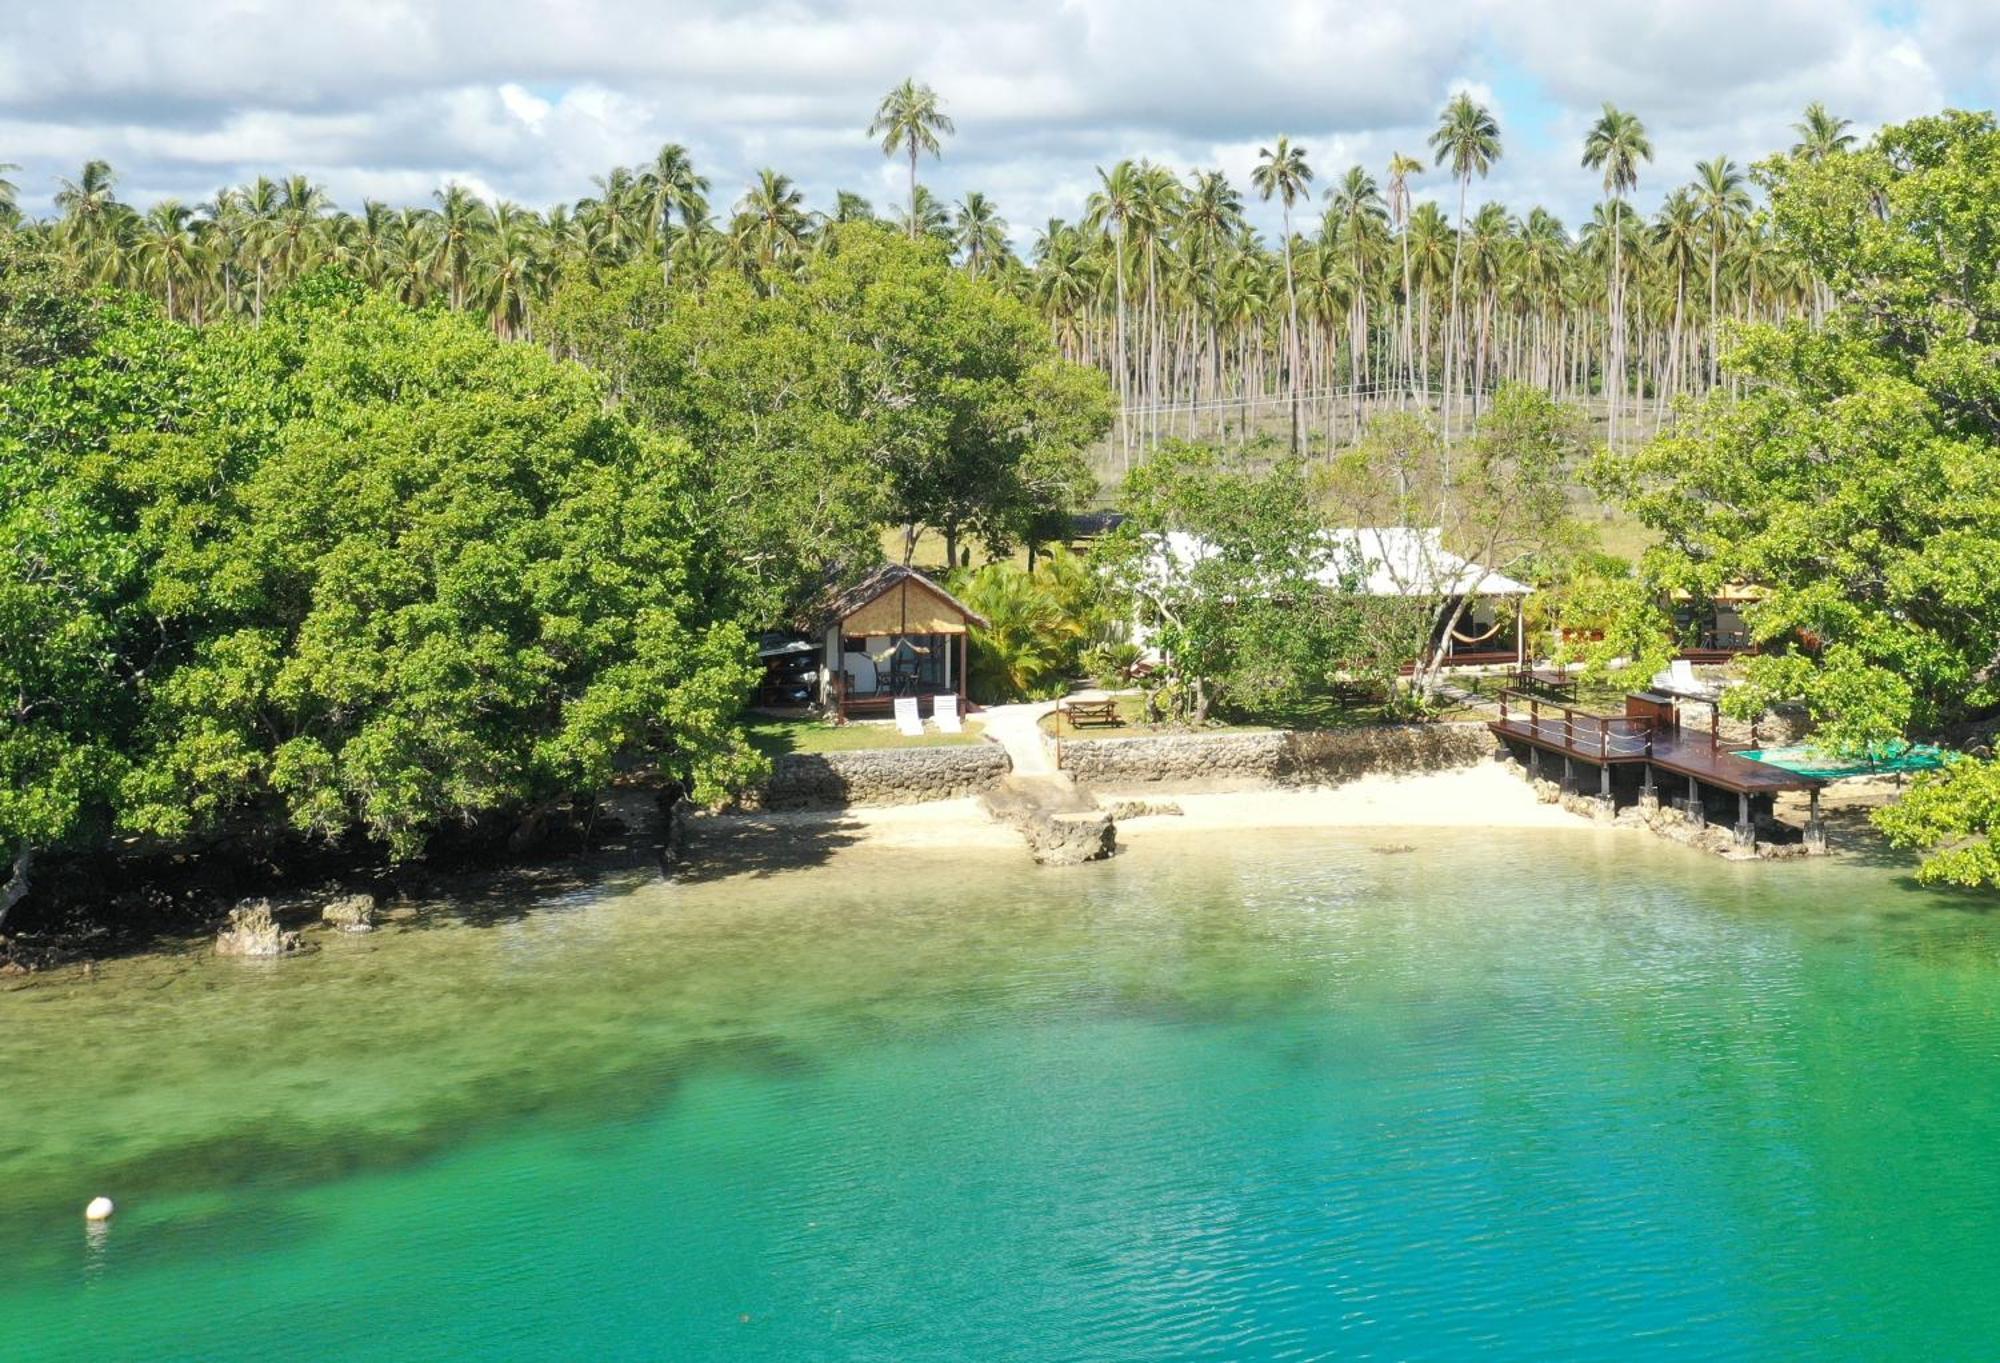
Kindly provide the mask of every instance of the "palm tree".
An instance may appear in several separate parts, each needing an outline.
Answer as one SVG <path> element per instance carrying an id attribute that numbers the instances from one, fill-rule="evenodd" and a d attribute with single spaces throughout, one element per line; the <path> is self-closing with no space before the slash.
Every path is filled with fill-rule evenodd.
<path id="1" fill-rule="evenodd" d="M 1321 420 L 1329 442 L 1338 435 L 1336 403 L 1316 410 L 1314 392 L 1343 385 L 1367 394 L 1388 362 L 1406 393 L 1443 388 L 1454 428 L 1463 428 L 1462 397 L 1506 378 L 1536 383 L 1562 395 L 1603 390 L 1622 439 L 1635 392 L 1669 398 L 1720 379 L 1717 331 L 1727 317 L 1769 321 L 1822 316 L 1831 301 L 1786 237 L 1750 211 L 1741 170 L 1723 158 L 1699 164 L 1694 181 L 1649 222 L 1627 210 L 1636 175 L 1606 150 L 1609 195 L 1574 238 L 1539 208 L 1518 219 L 1496 204 L 1471 213 L 1469 181 L 1498 150 L 1490 121 L 1481 135 L 1438 148 L 1461 186 L 1457 225 L 1438 203 L 1414 204 L 1410 186 L 1425 164 L 1400 155 L 1388 164 L 1386 206 L 1365 173 L 1350 170 L 1332 188 L 1317 233 L 1285 218 L 1282 241 L 1259 240 L 1243 220 L 1243 199 L 1223 174 L 1132 162 L 1103 170 L 1082 224 L 1051 219 L 1023 267 L 990 200 L 972 193 L 950 208 L 918 182 L 899 225 L 950 244 L 967 269 L 1038 309 L 1062 355 L 1110 373 L 1120 399 L 1119 448 L 1126 463 L 1169 428 L 1191 440 L 1248 434 L 1276 403 L 1290 407 L 1298 448 Z M 818 226 L 872 217 L 864 199 L 843 194 L 828 219 L 806 212 L 794 184 L 773 172 L 750 191 L 726 234 L 717 231 L 681 148 L 669 146 L 643 168 L 612 168 L 585 197 L 538 214 L 447 188 L 430 209 L 363 202 L 351 217 L 303 177 L 256 178 L 188 211 L 166 202 L 142 216 L 116 199 L 110 169 L 97 162 L 63 188 L 57 212 L 20 230 L 79 261 L 89 278 L 147 291 L 179 322 L 261 317 L 268 293 L 324 258 L 418 307 L 437 300 L 480 313 L 501 336 L 530 341 L 559 279 L 595 280 L 635 260 L 654 264 L 668 283 L 698 289 L 725 268 L 738 268 L 761 289 L 777 289 L 794 264 L 840 240 Z M 1846 124 L 1818 110 L 1803 127 L 1821 160 L 1854 143 Z M 1707 333 L 1689 304 L 1699 271 L 1706 270 Z M 1257 186 L 1270 198 L 1292 184 L 1264 166 Z M 1449 364 L 1450 382 L 1433 383 L 1434 369 Z"/>
<path id="2" fill-rule="evenodd" d="M 1478 209 L 1461 235 L 1464 267 L 1471 286 L 1469 311 L 1477 318 L 1476 337 L 1466 369 L 1470 375 L 1473 398 L 1473 420 L 1477 419 L 1480 392 L 1486 380 L 1488 352 L 1496 301 L 1510 264 L 1518 226 L 1503 204 L 1489 202 Z"/>
<path id="3" fill-rule="evenodd" d="M 493 207 L 489 228 L 479 236 L 474 263 L 476 297 L 491 327 L 502 339 L 532 336 L 532 310 L 549 244 L 546 227 L 538 215 L 511 202 L 502 201 Z"/>
<path id="4" fill-rule="evenodd" d="M 119 266 L 113 240 L 122 206 L 115 195 L 116 175 L 108 163 L 100 159 L 87 160 L 77 180 L 59 179 L 54 202 L 60 214 L 59 237 L 86 271 L 98 279 L 112 278 Z"/>
<path id="5" fill-rule="evenodd" d="M 1358 438 L 1361 423 L 1362 395 L 1362 358 L 1367 349 L 1368 311 L 1368 278 L 1366 262 L 1368 252 L 1386 220 L 1386 211 L 1377 183 L 1361 166 L 1353 166 L 1327 193 L 1329 227 L 1335 228 L 1347 245 L 1346 263 L 1352 267 L 1352 298 L 1349 322 L 1349 363 L 1355 433 Z"/>
<path id="6" fill-rule="evenodd" d="M 1260 149 L 1259 163 L 1252 173 L 1252 184 L 1267 203 L 1275 195 L 1280 199 L 1283 223 L 1283 250 L 1288 316 L 1288 377 L 1291 387 L 1291 448 L 1295 455 L 1300 446 L 1298 313 L 1294 272 L 1290 211 L 1297 199 L 1307 192 L 1313 173 L 1306 159 L 1306 149 L 1292 145 L 1288 137 L 1281 135 L 1274 146 Z"/>
<path id="7" fill-rule="evenodd" d="M 971 191 L 958 206 L 953 237 L 954 248 L 963 253 L 967 272 L 977 277 L 989 263 L 1004 259 L 1007 253 L 1007 224 L 991 201 L 981 192 Z"/>
<path id="8" fill-rule="evenodd" d="M 302 175 L 291 175 L 282 185 L 276 210 L 272 216 L 270 240 L 274 263 L 284 281 L 295 278 L 308 268 L 321 245 L 320 236 L 322 221 L 332 204 L 324 190 Z"/>
<path id="9" fill-rule="evenodd" d="M 1653 149 L 1642 121 L 1606 101 L 1601 115 L 1586 134 L 1582 166 L 1603 171 L 1603 186 L 1612 203 L 1612 261 L 1607 303 L 1611 314 L 1610 358 L 1605 379 L 1609 403 L 1608 434 L 1611 445 L 1617 442 L 1620 399 L 1625 382 L 1622 253 L 1622 213 L 1625 195 L 1637 188 L 1639 162 L 1652 160 Z"/>
<path id="10" fill-rule="evenodd" d="M 648 230 L 657 240 L 664 284 L 671 279 L 671 219 L 678 213 L 684 232 L 691 222 L 706 215 L 709 180 L 695 172 L 688 149 L 677 143 L 667 143 L 660 148 L 652 164 L 641 176 L 641 187 L 648 200 Z"/>
<path id="11" fill-rule="evenodd" d="M 592 178 L 599 191 L 595 196 L 578 201 L 575 213 L 586 225 L 593 257 L 607 263 L 621 263 L 632 258 L 635 246 L 652 238 L 651 213 L 646 186 L 627 167 L 615 167 L 605 176 Z"/>
<path id="12" fill-rule="evenodd" d="M 1244 221 L 1241 197 L 1221 170 L 1198 171 L 1182 205 L 1179 225 L 1184 235 L 1199 252 L 1212 256 L 1240 230 Z"/>
<path id="13" fill-rule="evenodd" d="M 1801 139 L 1790 148 L 1791 154 L 1816 164 L 1851 149 L 1857 138 L 1849 130 L 1852 126 L 1849 120 L 1832 115 L 1819 100 L 1806 105 L 1801 121 L 1792 126 Z"/>
<path id="14" fill-rule="evenodd" d="M 472 261 L 479 241 L 491 231 L 492 219 L 485 205 L 466 188 L 454 182 L 433 193 L 438 206 L 431 218 L 436 230 L 432 257 L 434 274 L 446 281 L 449 292 L 449 307 L 461 311 L 467 304 Z"/>
<path id="15" fill-rule="evenodd" d="M 1700 204 L 1693 188 L 1678 188 L 1666 197 L 1655 220 L 1653 238 L 1657 251 L 1657 261 L 1674 283 L 1674 303 L 1665 376 L 1660 388 L 1659 409 L 1663 411 L 1667 393 L 1678 388 L 1681 379 L 1681 346 L 1686 296 L 1686 282 L 1699 256 L 1704 234 Z"/>
<path id="16" fill-rule="evenodd" d="M 865 197 L 847 190 L 838 190 L 836 194 L 836 205 L 832 218 L 833 222 L 842 224 L 873 221 L 876 217 L 872 205 Z"/>
<path id="17" fill-rule="evenodd" d="M 1719 282 L 1721 254 L 1739 224 L 1751 209 L 1751 200 L 1744 186 L 1744 177 L 1733 161 L 1724 155 L 1697 163 L 1694 194 L 1708 250 L 1709 316 L 1709 383 L 1712 388 L 1719 380 Z"/>
<path id="18" fill-rule="evenodd" d="M 1388 209 L 1399 240 L 1402 261 L 1403 299 L 1401 335 L 1406 388 L 1414 388 L 1415 364 L 1411 334 L 1412 278 L 1409 233 L 1411 206 L 1408 184 L 1408 177 L 1423 170 L 1423 162 L 1398 152 L 1392 154 L 1388 168 Z"/>
<path id="19" fill-rule="evenodd" d="M 927 186 L 918 185 L 913 203 L 914 218 L 910 217 L 911 208 L 898 208 L 897 213 L 898 222 L 911 238 L 929 237 L 949 241 L 951 237 L 951 214 L 949 209 L 935 197 Z"/>
<path id="20" fill-rule="evenodd" d="M 1560 387 L 1559 364 L 1555 351 L 1560 342 L 1553 334 L 1552 318 L 1562 309 L 1564 287 L 1571 262 L 1571 243 L 1561 221 L 1540 207 L 1534 208 L 1521 228 L 1515 262 L 1518 285 L 1534 315 L 1535 331 L 1528 381 L 1555 392 Z"/>
<path id="21" fill-rule="evenodd" d="M 383 201 L 364 199 L 360 216 L 342 218 L 334 245 L 335 255 L 341 265 L 371 288 L 381 288 L 387 276 L 396 218 L 394 211 Z"/>
<path id="22" fill-rule="evenodd" d="M 1142 192 L 1141 169 L 1129 160 L 1119 162 L 1109 173 L 1099 167 L 1100 188 L 1087 201 L 1085 224 L 1092 230 L 1105 232 L 1113 239 L 1115 263 L 1116 323 L 1114 342 L 1114 370 L 1120 398 L 1119 426 L 1123 463 L 1129 472 L 1130 450 L 1128 410 L 1130 406 L 1130 372 L 1127 360 L 1127 303 L 1125 251 L 1127 233 Z"/>
<path id="23" fill-rule="evenodd" d="M 436 240 L 439 234 L 434 213 L 423 209 L 405 208 L 396 212 L 387 263 L 387 280 L 400 300 L 417 307 L 427 300 L 436 282 Z"/>
<path id="24" fill-rule="evenodd" d="M 955 124 L 942 110 L 941 100 L 930 87 L 908 78 L 884 97 L 868 129 L 870 136 L 881 136 L 884 156 L 893 156 L 900 150 L 906 151 L 909 163 L 910 202 L 908 224 L 912 239 L 918 234 L 917 163 L 920 152 L 927 152 L 934 157 L 942 156 L 938 134 L 955 134 Z"/>
<path id="25" fill-rule="evenodd" d="M 261 175 L 237 193 L 236 202 L 239 213 L 233 225 L 237 232 L 237 252 L 249 255 L 254 270 L 253 321 L 261 322 L 272 248 L 275 237 L 275 223 L 280 200 L 278 186 L 267 177 Z"/>
<path id="26" fill-rule="evenodd" d="M 789 178 L 768 167 L 759 172 L 758 179 L 738 203 L 731 235 L 746 260 L 760 267 L 767 275 L 767 287 L 776 290 L 776 268 L 801 250 L 811 223 L 803 207 L 803 195 Z"/>
<path id="27" fill-rule="evenodd" d="M 178 299 L 191 285 L 198 271 L 200 248 L 194 229 L 194 213 L 173 198 L 158 201 L 144 216 L 134 250 L 139 276 L 145 282 L 162 288 L 168 319 L 176 319 Z"/>
<path id="28" fill-rule="evenodd" d="M 1482 180 L 1501 155 L 1500 129 L 1492 113 L 1461 90 L 1445 107 L 1429 140 L 1438 167 L 1449 165 L 1459 187 L 1457 230 L 1460 242 L 1454 246 L 1450 309 L 1447 325 L 1446 388 L 1444 399 L 1444 423 L 1447 446 L 1451 438 L 1454 394 L 1458 386 L 1459 352 L 1462 343 L 1459 332 L 1459 306 L 1462 242 L 1465 226 L 1465 207 L 1470 178 L 1476 173 Z"/>
<path id="29" fill-rule="evenodd" d="M 20 164 L 0 162 L 0 222 L 10 221 L 18 215 L 18 187 L 15 182 L 8 178 L 9 173 L 21 170 Z"/>

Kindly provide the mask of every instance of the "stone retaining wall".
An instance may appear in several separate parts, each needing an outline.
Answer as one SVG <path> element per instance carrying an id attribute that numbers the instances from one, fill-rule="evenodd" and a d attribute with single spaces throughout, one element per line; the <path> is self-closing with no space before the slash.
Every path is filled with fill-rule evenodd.
<path id="1" fill-rule="evenodd" d="M 1472 766 L 1495 755 L 1497 743 L 1483 723 L 1450 724 L 1371 726 L 1350 729 L 1066 740 L 1061 743 L 1061 768 L 1079 782 L 1113 788 L 1150 783 L 1191 789 L 1270 784 L 1301 785 L 1334 784 L 1370 773 L 1409 773 Z"/>
<path id="2" fill-rule="evenodd" d="M 771 809 L 877 804 L 900 804 L 968 797 L 990 788 L 1010 773 L 1011 765 L 1005 751 L 997 743 L 983 742 L 966 745 L 863 750 L 828 754 L 783 754 L 774 759 L 771 777 L 751 804 Z"/>

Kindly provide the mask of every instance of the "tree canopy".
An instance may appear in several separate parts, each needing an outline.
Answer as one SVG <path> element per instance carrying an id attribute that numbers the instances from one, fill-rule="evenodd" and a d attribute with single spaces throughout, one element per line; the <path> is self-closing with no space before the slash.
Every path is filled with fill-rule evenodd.
<path id="1" fill-rule="evenodd" d="M 1122 502 L 1128 517 L 1099 552 L 1119 589 L 1131 599 L 1163 662 L 1152 683 L 1168 707 L 1200 723 L 1217 707 L 1240 710 L 1290 701 L 1331 680 L 1358 620 L 1349 597 L 1327 590 L 1318 576 L 1328 563 L 1306 467 L 1293 457 L 1266 462 L 1262 451 L 1228 452 L 1210 447 L 1171 442 L 1126 477 Z"/>
<path id="2" fill-rule="evenodd" d="M 829 230 L 825 249 L 766 288 L 722 278 L 697 291 L 672 292 L 646 271 L 575 290 L 561 302 L 559 334 L 573 352 L 610 371 L 629 406 L 651 427 L 681 434 L 704 453 L 704 477 L 723 520 L 720 528 L 772 618 L 813 586 L 822 564 L 871 560 L 884 525 L 903 528 L 906 560 L 926 527 L 941 533 L 954 560 L 961 539 L 972 535 L 999 552 L 1031 535 L 1039 522 L 1081 500 L 1093 485 L 1081 449 L 1109 428 L 1111 398 L 1101 376 L 1062 361 L 1035 318 L 1021 304 L 951 266 L 944 247 L 859 224 Z"/>
<path id="3" fill-rule="evenodd" d="M 407 857 L 443 829 L 601 789 L 625 760 L 645 759 L 711 797 L 755 770 L 733 722 L 750 680 L 749 653 L 686 444 L 640 430 L 607 404 L 597 378 L 447 314 L 421 314 L 337 280 L 313 280 L 273 305 L 262 328 L 191 331 L 142 308 L 106 307 L 86 348 L 26 371 L 0 391 L 0 516 L 10 529 L 0 571 L 0 677 L 18 704 L 0 739 L 9 795 L 0 804 L 0 844 L 18 852 L 109 826 L 176 838 L 259 819 L 330 837 L 358 829 Z"/>
<path id="4" fill-rule="evenodd" d="M 1728 582 L 1756 583 L 1766 594 L 1748 615 L 1751 632 L 1769 651 L 1744 665 L 1748 685 L 1730 693 L 1736 708 L 1753 713 L 1775 701 L 1802 700 L 1818 725 L 1817 743 L 1846 755 L 1992 712 L 2000 698 L 2000 253 L 2000 130 L 1988 114 L 1951 113 L 1885 129 L 1868 147 L 1848 152 L 1819 140 L 1762 167 L 1778 229 L 1795 243 L 1833 303 L 1823 322 L 1743 327 L 1724 368 L 1742 382 L 1742 397 L 1715 396 L 1691 412 L 1676 431 L 1639 452 L 1605 458 L 1596 480 L 1662 536 L 1643 564 L 1654 585 L 1707 597 Z M 1921 800 L 1926 816 L 1884 820 L 1914 845 L 1935 846 L 1941 794 Z M 1975 764 L 1961 764 L 1935 785 L 1973 790 L 1984 778 Z M 1982 819 L 1968 817 L 1961 833 L 1978 836 Z"/>

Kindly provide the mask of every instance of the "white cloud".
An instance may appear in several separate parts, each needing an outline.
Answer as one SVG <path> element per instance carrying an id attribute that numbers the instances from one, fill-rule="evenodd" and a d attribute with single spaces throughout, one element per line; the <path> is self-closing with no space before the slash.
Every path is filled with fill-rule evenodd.
<path id="1" fill-rule="evenodd" d="M 19 162 L 28 208 L 45 209 L 53 180 L 93 154 L 113 161 L 128 197 L 205 197 L 228 180 L 305 170 L 351 205 L 364 195 L 418 201 L 448 177 L 538 206 L 579 195 L 612 164 L 642 161 L 667 139 L 688 144 L 725 208 L 761 165 L 785 170 L 821 205 L 846 186 L 889 208 L 903 196 L 902 168 L 885 163 L 863 129 L 882 90 L 913 72 L 944 93 L 960 131 L 924 176 L 947 199 L 977 187 L 993 194 L 1023 240 L 1050 214 L 1075 216 L 1100 164 L 1141 154 L 1182 167 L 1222 165 L 1243 185 L 1259 144 L 1283 130 L 1311 148 L 1323 182 L 1353 159 L 1378 170 L 1392 149 L 1419 153 L 1439 103 L 1460 86 L 1492 100 L 1503 120 L 1508 152 L 1475 196 L 1546 202 L 1574 222 L 1595 198 L 1595 179 L 1575 166 L 1581 129 L 1607 97 L 1644 115 L 1660 153 L 1645 192 L 1685 176 L 1694 158 L 1726 152 L 1745 162 L 1788 142 L 1797 110 L 1816 97 L 1867 127 L 1957 101 L 1990 104 L 2000 76 L 2000 12 L 1987 0 L 1935 0 L 1894 23 L 1860 0 L 1680 0 L 1670 6 L 1611 0 L 1589 7 L 1549 0 L 1438 0 L 1418 11 L 1361 0 L 1034 0 L 1002 7 L 957 0 L 314 0 L 179 0 L 16 0 L 0 39 L 0 160 Z M 1445 195 L 1443 177 L 1428 175 L 1417 192 Z"/>

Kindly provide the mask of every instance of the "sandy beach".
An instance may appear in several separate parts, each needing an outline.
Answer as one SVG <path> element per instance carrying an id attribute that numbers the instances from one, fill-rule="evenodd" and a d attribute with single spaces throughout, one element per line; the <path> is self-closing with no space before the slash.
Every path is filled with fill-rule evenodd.
<path id="1" fill-rule="evenodd" d="M 1165 795 L 1149 790 L 1097 791 L 1101 800 L 1132 799 L 1170 800 L 1184 811 L 1180 816 L 1145 817 L 1119 821 L 1120 839 L 1134 843 L 1171 833 L 1324 827 L 1478 827 L 1496 829 L 1558 828 L 1587 829 L 1595 825 L 1556 806 L 1538 802 L 1526 782 L 1495 762 L 1457 770 L 1404 776 L 1368 776 L 1333 787 Z"/>
<path id="2" fill-rule="evenodd" d="M 1296 828 L 1477 827 L 1495 829 L 1589 829 L 1594 825 L 1553 805 L 1540 804 L 1524 781 L 1495 762 L 1458 770 L 1405 776 L 1368 776 L 1333 787 L 1259 789 L 1223 792 L 1180 793 L 1155 787 L 1092 790 L 1102 804 L 1131 800 L 1172 803 L 1183 812 L 1120 819 L 1119 842 L 1136 848 L 1156 839 L 1190 834 Z M 710 816 L 698 820 L 695 836 L 727 860 L 726 844 L 764 838 L 829 841 L 842 850 L 959 850 L 1020 849 L 1021 834 L 989 817 L 977 801 L 971 798 L 906 805 Z"/>

